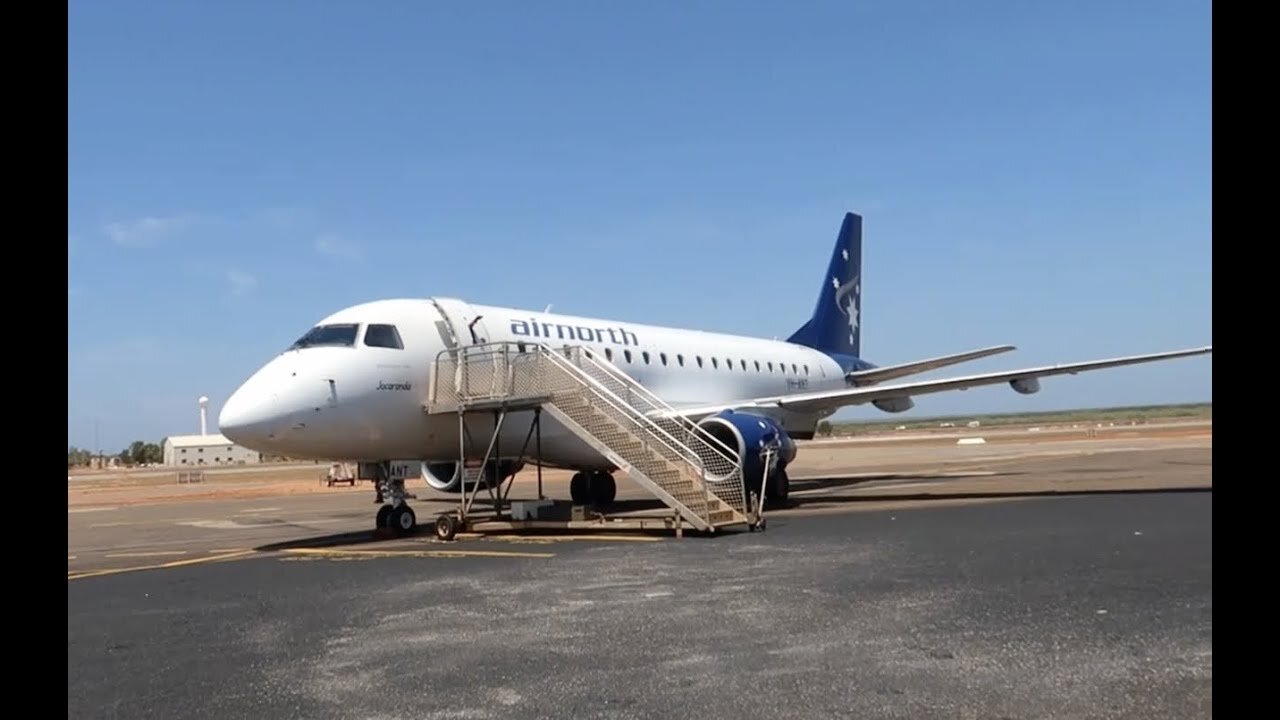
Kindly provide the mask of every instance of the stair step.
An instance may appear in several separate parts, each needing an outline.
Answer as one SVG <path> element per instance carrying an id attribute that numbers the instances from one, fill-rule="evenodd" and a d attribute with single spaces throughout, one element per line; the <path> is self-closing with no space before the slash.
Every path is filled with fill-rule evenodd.
<path id="1" fill-rule="evenodd" d="M 707 518 L 709 523 L 714 525 L 734 521 L 738 513 L 730 509 L 731 510 L 726 510 L 714 511 L 708 514 Z"/>

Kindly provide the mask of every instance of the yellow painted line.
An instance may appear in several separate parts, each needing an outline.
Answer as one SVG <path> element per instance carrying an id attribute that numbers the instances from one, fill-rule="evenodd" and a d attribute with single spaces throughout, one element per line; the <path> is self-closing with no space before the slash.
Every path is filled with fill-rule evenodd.
<path id="1" fill-rule="evenodd" d="M 661 542 L 663 538 L 644 536 L 618 535 L 596 535 L 592 534 L 555 536 L 547 535 L 481 535 L 481 539 L 506 542 L 522 542 L 526 543 L 576 541 L 607 541 L 630 542 Z M 460 533 L 455 537 L 461 537 Z"/>
<path id="2" fill-rule="evenodd" d="M 206 552 L 213 553 L 232 553 L 249 551 L 249 548 L 225 548 L 221 549 L 211 549 Z"/>
<path id="3" fill-rule="evenodd" d="M 257 551 L 251 550 L 243 551 L 212 556 L 180 560 L 159 564 L 108 569 L 75 573 L 68 572 L 68 580 L 130 572 L 157 569 L 162 569 L 216 561 L 252 554 Z"/>
<path id="4" fill-rule="evenodd" d="M 402 551 L 390 550 L 347 550 L 320 548 L 293 548 L 284 550 L 284 552 L 293 554 L 338 557 L 413 557 L 436 558 L 485 557 L 506 557 L 549 558 L 554 557 L 554 553 L 537 553 L 506 551 L 439 550 L 406 550 Z"/>
<path id="5" fill-rule="evenodd" d="M 77 557 L 78 556 L 70 555 L 68 557 L 68 561 L 75 560 Z"/>
<path id="6" fill-rule="evenodd" d="M 103 555 L 106 557 L 120 558 L 133 557 L 155 557 L 162 556 L 185 555 L 189 551 L 181 550 L 175 551 L 161 551 L 141 552 L 119 553 L 110 553 Z"/>

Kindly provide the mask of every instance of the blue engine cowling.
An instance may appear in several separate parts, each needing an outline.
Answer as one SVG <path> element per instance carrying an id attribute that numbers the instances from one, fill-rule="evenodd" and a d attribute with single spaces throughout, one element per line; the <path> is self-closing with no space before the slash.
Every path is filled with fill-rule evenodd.
<path id="1" fill-rule="evenodd" d="M 779 424 L 770 418 L 755 414 L 727 410 L 699 421 L 698 426 L 738 455 L 740 459 L 744 481 L 754 492 L 759 490 L 765 466 L 764 450 L 773 448 L 777 458 L 775 473 L 782 471 L 795 458 L 797 449 L 794 441 Z M 712 477 L 711 480 L 722 480 L 726 479 Z"/>

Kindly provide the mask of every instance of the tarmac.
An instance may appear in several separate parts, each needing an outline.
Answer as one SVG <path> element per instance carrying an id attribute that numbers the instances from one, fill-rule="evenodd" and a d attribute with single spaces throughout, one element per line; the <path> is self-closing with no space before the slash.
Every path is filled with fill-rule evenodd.
<path id="1" fill-rule="evenodd" d="M 768 531 L 711 537 L 655 535 L 561 535 L 465 537 L 443 544 L 429 534 L 381 541 L 371 533 L 375 508 L 369 484 L 329 488 L 309 469 L 299 480 L 271 478 L 180 487 L 102 479 L 69 483 L 68 708 L 70 717 L 488 718 L 733 716 L 945 718 L 1196 718 L 1212 716 L 1212 433 L 1206 425 L 1032 439 L 1026 430 L 991 431 L 969 428 L 927 441 L 806 443 L 792 471 L 794 504 L 770 514 Z M 414 506 L 422 523 L 457 502 L 417 484 Z M 545 472 L 543 490 L 552 497 L 567 497 L 565 473 Z M 537 497 L 533 470 L 518 478 L 513 497 Z M 643 492 L 620 479 L 619 499 L 641 503 Z M 985 444 L 956 444 L 977 435 Z"/>

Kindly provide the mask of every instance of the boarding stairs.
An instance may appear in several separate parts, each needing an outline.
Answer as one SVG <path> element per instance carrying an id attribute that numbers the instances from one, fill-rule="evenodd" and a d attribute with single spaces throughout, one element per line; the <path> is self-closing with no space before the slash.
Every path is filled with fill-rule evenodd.
<path id="1" fill-rule="evenodd" d="M 748 507 L 736 452 L 708 434 L 604 358 L 586 348 L 575 345 L 557 349 L 537 343 L 495 342 L 457 347 L 441 352 L 434 364 L 425 408 L 430 414 L 541 409 L 602 454 L 637 483 L 678 513 L 684 521 L 697 530 L 713 532 L 725 527 L 752 523 L 753 509 Z M 480 475 L 484 468 L 464 468 L 464 488 Z"/>

